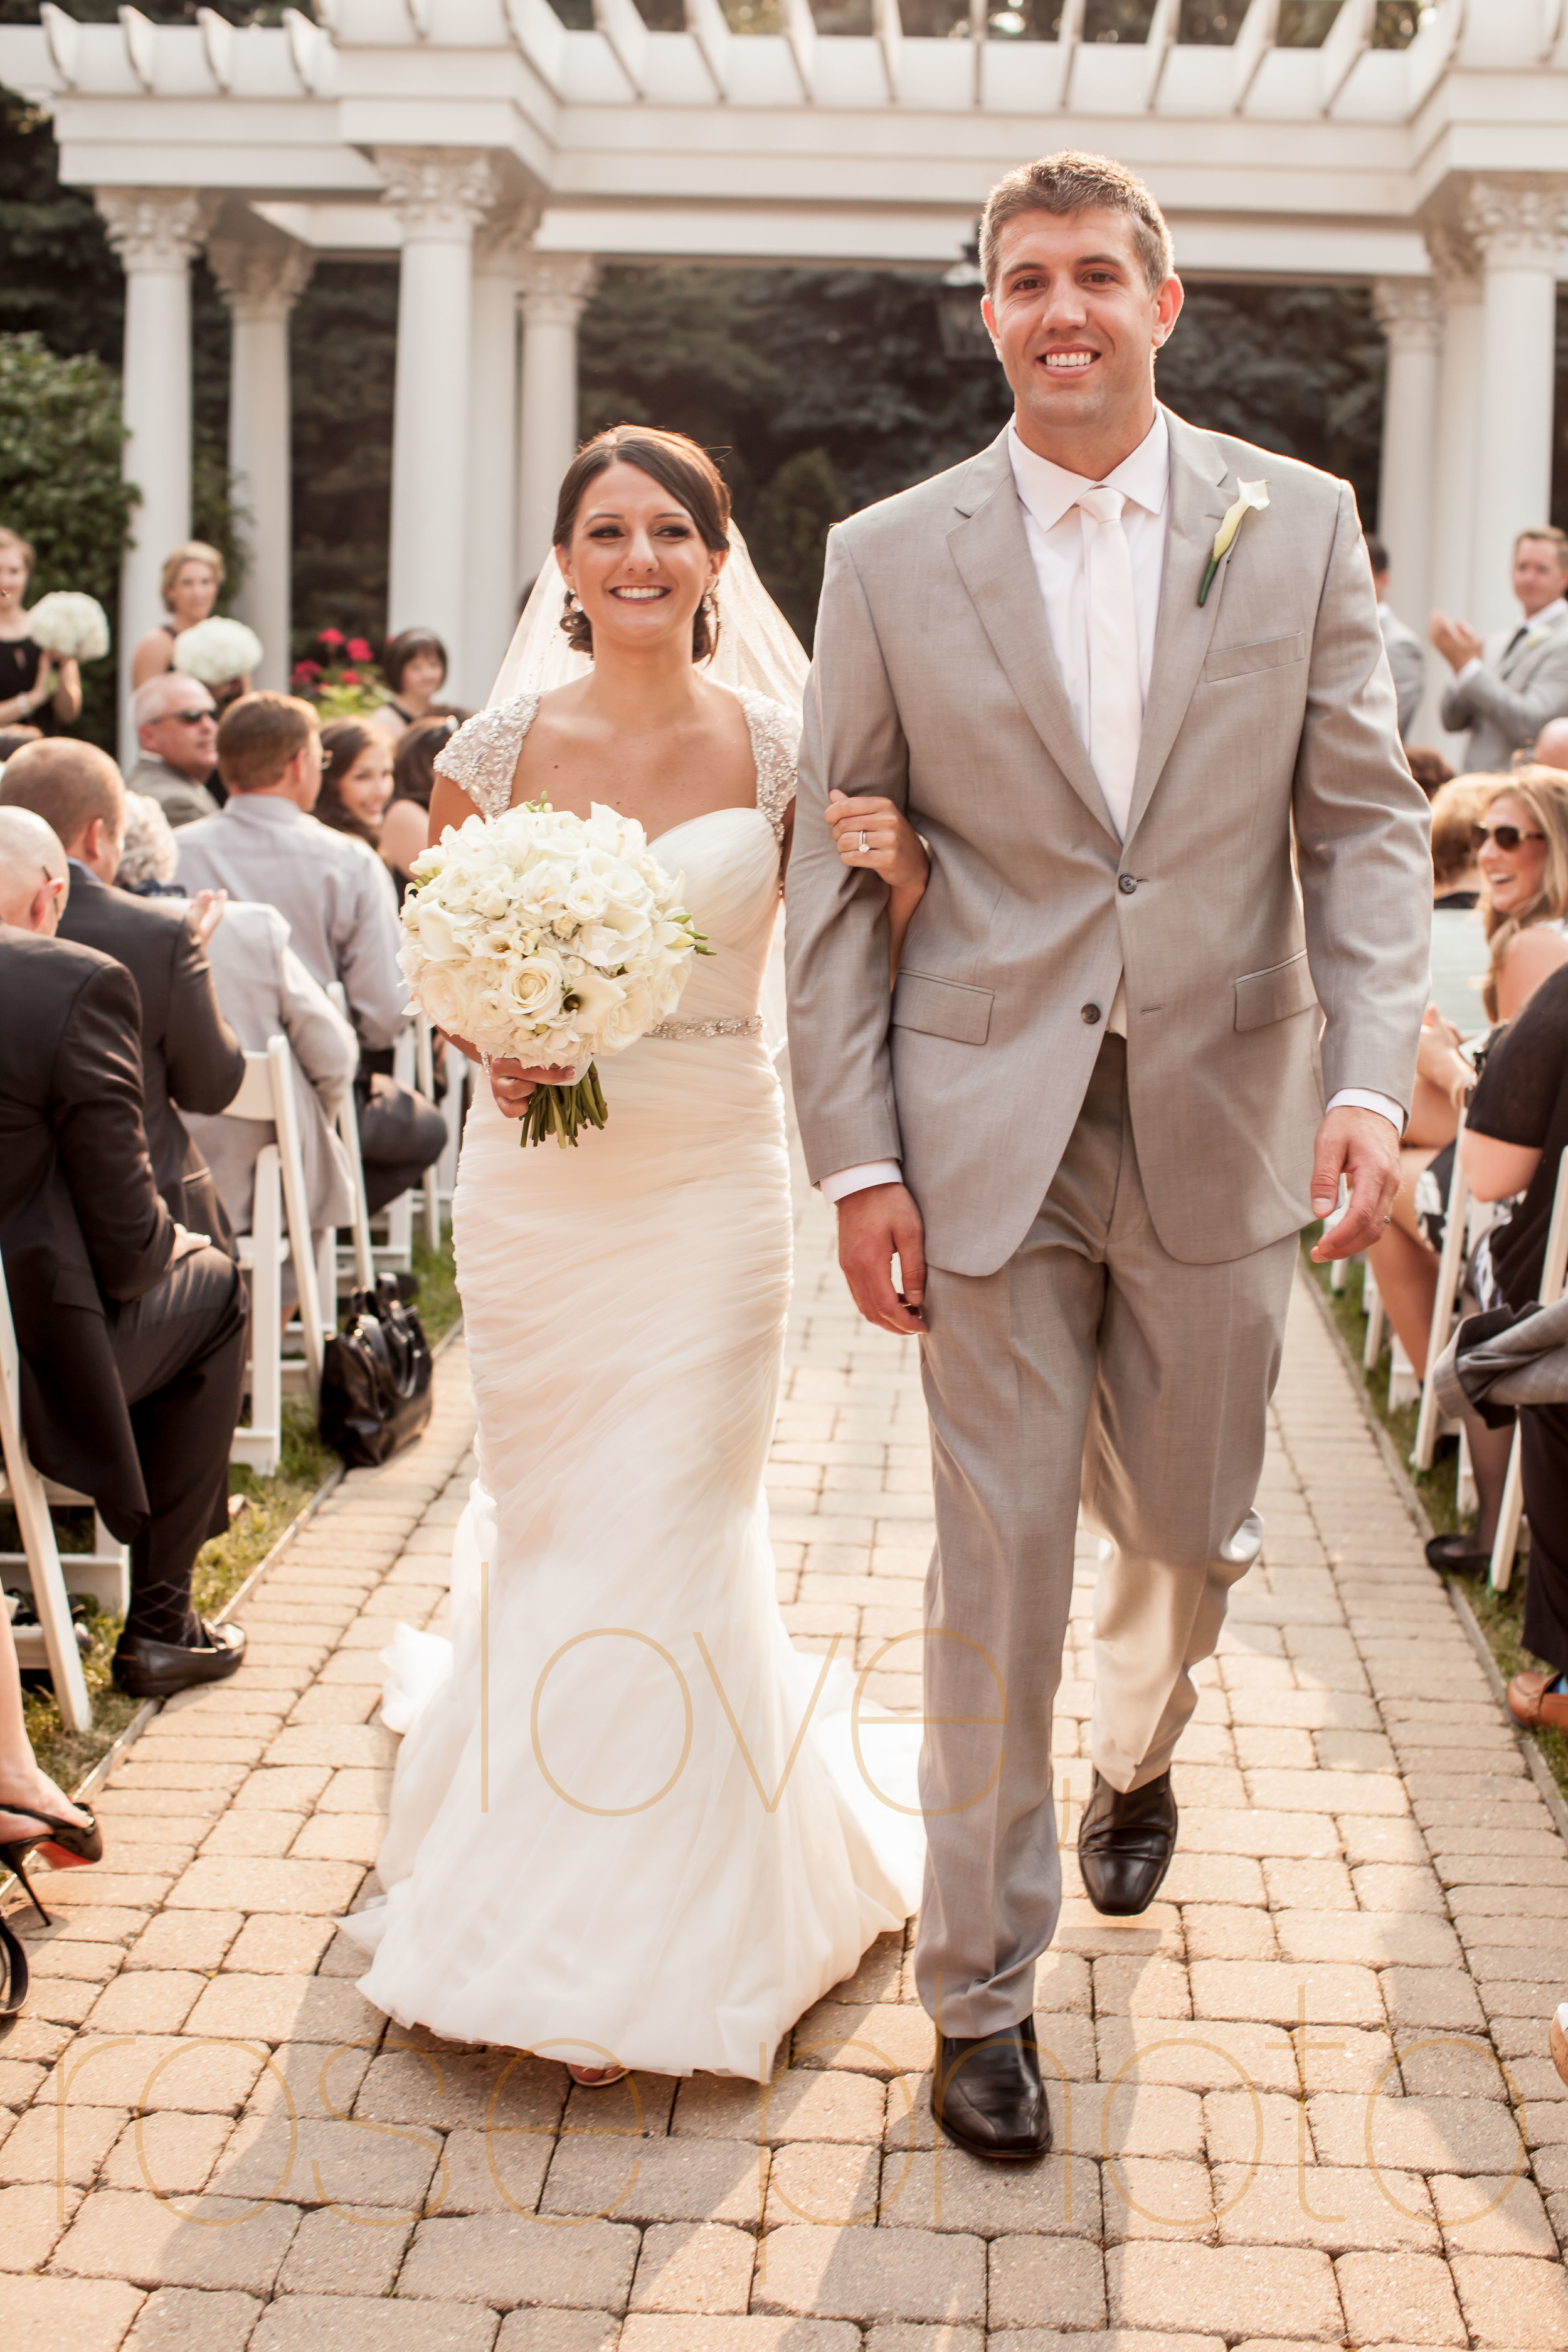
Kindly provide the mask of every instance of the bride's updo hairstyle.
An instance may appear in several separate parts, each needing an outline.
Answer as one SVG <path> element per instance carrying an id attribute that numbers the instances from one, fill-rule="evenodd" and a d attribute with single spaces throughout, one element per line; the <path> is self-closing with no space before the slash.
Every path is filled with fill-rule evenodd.
<path id="1" fill-rule="evenodd" d="M 581 447 L 563 478 L 552 537 L 555 547 L 569 548 L 580 506 L 592 483 L 616 463 L 631 464 L 654 480 L 688 513 L 706 546 L 712 551 L 728 551 L 731 503 L 727 487 L 709 455 L 688 436 L 647 426 L 622 424 L 603 430 Z M 692 657 L 695 663 L 710 658 L 717 643 L 717 623 L 704 596 L 693 618 Z M 579 604 L 571 601 L 560 625 L 574 650 L 592 657 L 593 637 L 590 621 Z"/>

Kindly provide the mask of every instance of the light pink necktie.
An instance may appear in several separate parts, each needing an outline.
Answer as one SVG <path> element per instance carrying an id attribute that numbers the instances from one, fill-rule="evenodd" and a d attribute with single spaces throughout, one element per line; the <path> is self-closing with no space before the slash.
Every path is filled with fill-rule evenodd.
<path id="1" fill-rule="evenodd" d="M 1122 520 L 1126 494 L 1100 485 L 1081 493 L 1077 502 L 1086 519 L 1086 584 L 1088 599 L 1089 672 L 1089 755 L 1119 837 L 1126 837 L 1141 740 L 1143 707 L 1131 562 Z"/>

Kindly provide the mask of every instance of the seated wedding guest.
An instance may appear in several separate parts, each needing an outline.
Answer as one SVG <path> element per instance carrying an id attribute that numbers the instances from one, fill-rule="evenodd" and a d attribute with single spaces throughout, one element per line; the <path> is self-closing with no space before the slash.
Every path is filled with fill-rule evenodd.
<path id="1" fill-rule="evenodd" d="M 1472 828 L 1480 821 L 1496 779 L 1465 776 L 1440 786 L 1431 802 L 1431 850 L 1434 872 L 1434 915 L 1431 943 L 1432 999 L 1446 1020 L 1455 1024 L 1462 1037 L 1484 1027 L 1480 979 L 1488 964 L 1488 946 L 1480 900 L 1482 881 L 1472 840 Z"/>
<path id="2" fill-rule="evenodd" d="M 434 702 L 445 683 L 448 666 L 446 649 L 440 638 L 430 629 L 416 627 L 401 631 L 388 641 L 382 660 L 383 672 L 393 698 L 370 714 L 368 723 L 395 740 L 405 728 L 430 715 Z"/>
<path id="3" fill-rule="evenodd" d="M 1547 720 L 1568 713 L 1568 533 L 1544 526 L 1521 531 L 1515 543 L 1511 586 L 1524 616 L 1519 626 L 1496 632 L 1485 640 L 1462 622 L 1438 612 L 1432 614 L 1427 635 L 1455 673 L 1441 698 L 1442 726 L 1452 733 L 1469 730 L 1464 764 L 1469 772 L 1505 772 L 1514 751 L 1534 741 Z"/>
<path id="4" fill-rule="evenodd" d="M 1568 769 L 1568 717 L 1552 719 L 1541 730 L 1531 755 L 1533 763 L 1563 771 Z"/>
<path id="5" fill-rule="evenodd" d="M 28 1449 L 41 1475 L 92 1496 L 110 1531 L 132 1547 L 131 1601 L 113 1664 L 117 1682 L 134 1697 L 162 1696 L 233 1674 L 245 1651 L 241 1629 L 205 1625 L 191 1608 L 191 1573 L 202 1543 L 227 1529 L 228 1451 L 241 1401 L 246 1359 L 246 1297 L 237 1266 L 205 1237 L 173 1218 L 154 1182 L 142 1117 L 142 1054 L 136 984 L 120 961 L 53 934 L 72 885 L 64 850 L 47 824 L 28 808 L 0 805 L 0 1245 L 22 1367 L 22 1414 Z"/>
<path id="6" fill-rule="evenodd" d="M 321 988 L 340 984 L 363 1055 L 355 1090 L 367 1199 L 374 1213 L 416 1182 L 445 1149 L 446 1122 L 435 1105 L 384 1073 L 365 1071 L 363 1055 L 391 1047 L 406 1019 L 406 991 L 397 961 L 401 932 L 381 860 L 366 843 L 318 823 L 311 814 L 319 793 L 322 754 L 316 713 L 309 702 L 262 690 L 247 696 L 225 712 L 218 734 L 218 759 L 229 799 L 218 814 L 179 831 L 180 879 L 189 889 L 219 888 L 276 907 L 289 925 L 291 949 Z"/>
<path id="7" fill-rule="evenodd" d="M 1469 1101 L 1467 1128 L 1458 1146 L 1467 1176 L 1478 1199 L 1513 1203 L 1507 1216 L 1489 1229 L 1478 1251 L 1477 1292 L 1482 1308 L 1527 1308 L 1539 1299 L 1559 1169 L 1568 1140 L 1568 971 L 1560 971 L 1544 982 L 1517 1019 L 1494 1045 Z M 1517 1722 L 1568 1730 L 1568 1403 L 1522 1409 L 1518 1415 L 1525 1508 L 1531 1532 L 1521 1645 L 1555 1671 L 1516 1674 L 1508 1692 L 1510 1707 Z M 1500 1433 L 1510 1444 L 1511 1426 Z"/>
<path id="8" fill-rule="evenodd" d="M 150 796 L 127 790 L 125 828 L 115 887 L 134 896 L 186 898 L 176 879 L 178 854 L 174 834 L 160 804 Z"/>
<path id="9" fill-rule="evenodd" d="M 1379 537 L 1367 535 L 1365 542 L 1373 582 L 1379 624 L 1395 689 L 1398 730 L 1404 739 L 1415 720 L 1425 688 L 1426 650 L 1419 637 L 1394 611 L 1388 600 L 1391 583 L 1391 561 L 1385 542 Z"/>
<path id="10" fill-rule="evenodd" d="M 321 729 L 323 763 L 321 793 L 314 813 L 319 821 L 338 831 L 351 834 L 379 850 L 383 818 L 393 790 L 393 751 L 386 735 L 357 719 L 334 721 Z"/>
<path id="11" fill-rule="evenodd" d="M 33 724 L 41 734 L 53 735 L 79 718 L 82 702 L 79 663 L 47 654 L 29 636 L 25 601 L 35 559 L 33 546 L 14 530 L 0 528 L 0 725 Z"/>
<path id="12" fill-rule="evenodd" d="M 1407 747 L 1405 751 L 1406 761 L 1415 780 L 1431 801 L 1441 787 L 1453 780 L 1454 771 L 1435 748 L 1420 746 Z"/>
<path id="13" fill-rule="evenodd" d="M 383 820 L 380 845 L 381 855 L 392 871 L 400 903 L 409 886 L 413 862 L 427 845 L 429 803 L 435 782 L 435 761 L 469 713 L 458 710 L 420 721 L 407 729 L 398 744 L 393 767 L 392 797 Z"/>
<path id="14" fill-rule="evenodd" d="M 1488 1025 L 1510 1024 L 1547 978 L 1568 961 L 1568 942 L 1558 927 L 1568 911 L 1568 780 L 1549 771 L 1526 769 L 1505 780 L 1485 778 L 1482 809 L 1468 828 L 1480 882 L 1480 910 L 1487 946 L 1479 1007 Z M 1472 1015 L 1458 1029 L 1430 1007 L 1418 1050 L 1416 1083 L 1402 1154 L 1403 1173 L 1389 1224 L 1366 1255 L 1394 1328 L 1418 1374 L 1426 1370 L 1458 1116 L 1475 1075 L 1472 1064 L 1458 1051 L 1460 1036 L 1480 1025 Z M 1477 1537 L 1442 1536 L 1430 1539 L 1426 1554 L 1434 1566 L 1474 1573 L 1489 1556 L 1509 1450 L 1480 1433 L 1471 1449 L 1481 1507 Z M 1445 951 L 1434 920 L 1435 956 Z"/>
<path id="15" fill-rule="evenodd" d="M 59 935 L 112 956 L 128 969 L 139 994 L 143 1075 L 143 1116 L 155 1181 L 173 1216 L 224 1244 L 228 1238 L 222 1206 L 206 1164 L 182 1121 L 179 1111 L 218 1113 L 233 1099 L 244 1076 L 243 1050 L 218 1007 L 205 944 L 207 928 L 222 908 L 192 908 L 185 901 L 133 898 L 115 887 L 125 822 L 125 792 L 114 761 L 96 747 L 70 738 L 29 746 L 9 761 L 0 783 L 0 804 L 29 808 L 53 828 L 72 861 L 71 888 Z"/>
<path id="16" fill-rule="evenodd" d="M 215 609 L 226 570 L 221 551 L 207 543 L 192 540 L 171 551 L 162 567 L 160 591 L 169 620 L 147 632 L 138 642 L 132 656 L 132 679 L 136 688 L 174 668 L 175 638 L 211 615 Z M 237 692 L 248 691 L 250 681 L 247 676 L 234 683 Z"/>
<path id="17" fill-rule="evenodd" d="M 294 1092 L 310 1221 L 315 1241 L 325 1229 L 351 1223 L 353 1212 L 352 1168 L 333 1125 L 354 1076 L 360 1054 L 353 1030 L 289 946 L 289 925 L 273 906 L 231 899 L 208 950 L 219 1003 L 247 1053 L 265 1053 L 273 1035 L 287 1036 L 294 1059 Z M 229 1218 L 240 1234 L 251 1231 L 256 1159 L 273 1136 L 271 1123 L 225 1117 L 190 1118 L 192 1136 L 205 1154 Z M 285 1303 L 295 1297 L 291 1267 L 285 1269 Z"/>
<path id="18" fill-rule="evenodd" d="M 130 788 L 157 800 L 173 827 L 179 827 L 216 813 L 221 803 L 209 785 L 216 768 L 218 710 L 212 696 L 205 685 L 171 670 L 140 686 L 132 698 L 132 717 L 137 729 L 140 756 L 129 780 Z"/>

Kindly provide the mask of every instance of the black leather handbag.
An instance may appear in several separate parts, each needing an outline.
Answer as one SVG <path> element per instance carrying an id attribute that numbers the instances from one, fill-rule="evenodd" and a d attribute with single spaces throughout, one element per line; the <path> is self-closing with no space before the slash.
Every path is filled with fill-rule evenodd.
<path id="1" fill-rule="evenodd" d="M 399 1301 L 394 1278 L 383 1275 L 374 1291 L 355 1291 L 351 1297 L 347 1328 L 326 1342 L 319 1416 L 321 1435 L 351 1467 L 379 1467 L 422 1433 L 432 1414 L 433 1357 L 417 1313 Z"/>

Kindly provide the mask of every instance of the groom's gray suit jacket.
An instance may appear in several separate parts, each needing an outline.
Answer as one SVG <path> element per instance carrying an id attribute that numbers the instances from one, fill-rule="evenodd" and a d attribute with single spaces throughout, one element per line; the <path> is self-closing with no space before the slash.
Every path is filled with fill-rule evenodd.
<path id="1" fill-rule="evenodd" d="M 1408 1105 L 1427 982 L 1430 877 L 1426 803 L 1405 766 L 1360 524 L 1351 488 L 1319 471 L 1171 417 L 1171 514 L 1155 650 L 1127 840 L 1119 843 L 1054 659 L 1004 436 L 967 463 L 853 518 L 831 533 L 800 762 L 800 802 L 788 879 L 791 1075 L 812 1180 L 858 1163 L 899 1157 L 924 1217 L 931 1263 L 960 1274 L 992 1274 L 1022 1243 L 1073 1132 L 1121 972 L 1126 971 L 1128 1083 L 1139 1159 L 1158 1239 L 1178 1261 L 1209 1265 L 1249 1255 L 1304 1223 L 1313 1136 L 1327 1091 L 1360 1087 Z M 842 866 L 820 813 L 833 787 L 896 800 L 931 845 L 931 880 L 910 928 L 890 1007 L 885 888 L 875 876 Z M 1269 507 L 1248 516 L 1203 606 L 1197 596 L 1215 530 L 1241 479 L 1268 478 Z"/>

